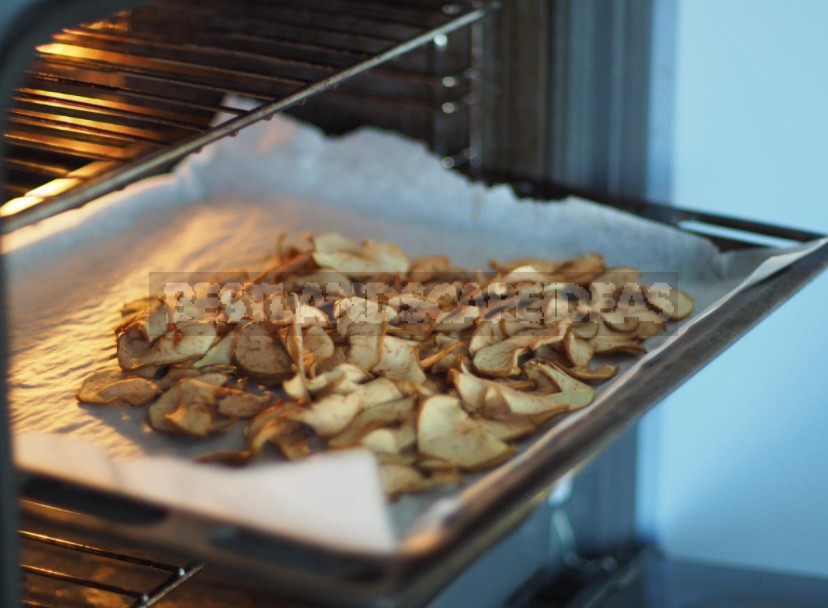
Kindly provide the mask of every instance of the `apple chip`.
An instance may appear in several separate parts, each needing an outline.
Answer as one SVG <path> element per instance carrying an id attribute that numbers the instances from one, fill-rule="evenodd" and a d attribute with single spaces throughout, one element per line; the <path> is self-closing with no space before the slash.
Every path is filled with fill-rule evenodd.
<path id="1" fill-rule="evenodd" d="M 594 346 L 589 342 L 578 337 L 574 330 L 570 329 L 566 334 L 563 341 L 564 352 L 572 365 L 578 367 L 588 366 L 595 352 Z"/>
<path id="2" fill-rule="evenodd" d="M 476 418 L 477 421 L 487 433 L 503 441 L 512 441 L 529 436 L 535 432 L 537 426 L 530 416 L 514 415 L 496 420 L 484 418 Z"/>
<path id="3" fill-rule="evenodd" d="M 361 385 L 351 393 L 344 395 L 334 393 L 322 398 L 311 404 L 309 408 L 292 412 L 287 416 L 291 419 L 308 425 L 321 437 L 330 437 L 342 431 L 360 412 L 373 406 L 400 398 L 404 395 L 392 380 L 385 378 L 379 378 Z"/>
<path id="4" fill-rule="evenodd" d="M 220 418 L 217 411 L 218 395 L 216 386 L 193 378 L 188 378 L 180 381 L 179 386 L 179 398 L 178 407 L 166 416 L 167 420 L 184 433 L 204 438 L 213 432 L 225 428 L 223 423 L 226 419 Z"/>
<path id="5" fill-rule="evenodd" d="M 197 361 L 192 366 L 199 368 L 207 366 L 220 365 L 232 365 L 233 357 L 233 352 L 238 333 L 234 331 L 225 335 L 215 344 Z"/>
<path id="6" fill-rule="evenodd" d="M 414 414 L 415 397 L 410 396 L 379 404 L 362 411 L 352 420 L 344 430 L 328 440 L 328 446 L 337 449 L 356 446 L 365 435 L 374 430 L 379 428 L 398 425 L 405 421 L 413 418 Z"/>
<path id="7" fill-rule="evenodd" d="M 488 467 L 503 461 L 513 452 L 513 448 L 488 432 L 462 409 L 460 402 L 456 397 L 441 395 L 428 398 L 422 403 L 417 422 L 417 442 L 420 453 L 445 460 L 465 470 L 477 470 Z"/>
<path id="8" fill-rule="evenodd" d="M 252 322 L 240 329 L 234 354 L 234 361 L 242 372 L 256 381 L 266 385 L 274 384 L 292 376 L 291 360 L 288 354 L 278 341 L 274 340 L 265 327 L 258 323 Z"/>
<path id="9" fill-rule="evenodd" d="M 134 406 L 140 406 L 146 404 L 161 391 L 155 382 L 144 378 L 127 376 L 120 371 L 112 370 L 106 370 L 89 376 L 84 380 L 76 397 L 80 402 L 99 405 L 128 404 Z"/>
<path id="10" fill-rule="evenodd" d="M 645 354 L 647 351 L 646 347 L 639 343 L 636 338 L 625 335 L 598 335 L 589 339 L 589 343 L 593 346 L 596 354 L 604 354 L 621 352 L 631 354 Z"/>
<path id="11" fill-rule="evenodd" d="M 408 271 L 410 264 L 408 257 L 397 247 L 391 244 L 368 241 L 364 241 L 361 246 L 354 248 L 354 243 L 343 239 L 332 247 L 330 242 L 334 239 L 326 239 L 322 244 L 327 251 L 320 249 L 320 241 L 316 240 L 316 248 L 313 254 L 313 259 L 321 268 L 339 272 L 349 277 L 377 276 L 378 275 L 404 273 Z"/>
<path id="12" fill-rule="evenodd" d="M 678 289 L 671 286 L 655 285 L 646 289 L 645 294 L 647 301 L 655 308 L 659 311 L 667 315 L 669 319 L 674 321 L 684 319 L 692 313 L 694 308 L 694 301 L 685 293 Z"/>
<path id="13" fill-rule="evenodd" d="M 421 368 L 417 343 L 386 335 L 380 346 L 380 360 L 370 369 L 375 373 L 394 379 L 407 380 L 418 383 L 425 383 L 426 377 Z"/>
<path id="14" fill-rule="evenodd" d="M 593 368 L 585 367 L 572 367 L 565 370 L 567 374 L 578 380 L 589 382 L 602 382 L 610 379 L 616 375 L 620 368 L 617 365 L 602 364 Z"/>

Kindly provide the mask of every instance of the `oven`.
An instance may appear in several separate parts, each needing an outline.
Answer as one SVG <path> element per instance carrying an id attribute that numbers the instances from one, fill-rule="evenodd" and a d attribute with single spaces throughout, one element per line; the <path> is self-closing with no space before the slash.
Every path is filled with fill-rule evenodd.
<path id="1" fill-rule="evenodd" d="M 111 194 L 143 178 L 167 172 L 215 142 L 228 140 L 281 112 L 316 125 L 333 138 L 369 124 L 425 143 L 443 166 L 486 184 L 507 184 L 521 197 L 552 201 L 575 195 L 648 219 L 692 231 L 712 226 L 799 243 L 819 241 L 818 234 L 646 201 L 652 4 L 619 1 L 601 9 L 581 3 L 545 0 L 413 2 L 339 0 L 88 2 L 21 1 L 0 7 L 0 33 L 4 206 L 0 209 L 5 233 L 12 233 Z M 32 606 L 103 605 L 314 605 L 485 605 L 531 606 L 534 600 L 585 606 L 660 565 L 635 528 L 636 420 L 825 268 L 828 250 L 824 242 L 773 274 L 739 292 L 693 324 L 661 355 L 648 360 L 642 381 L 630 382 L 549 448 L 522 462 L 516 475 L 477 492 L 444 530 L 388 559 L 337 551 L 152 505 L 56 477 L 13 467 L 10 434 L 2 433 L 0 493 L 3 600 Z M 720 249 L 738 251 L 752 244 L 737 237 L 711 236 Z"/>

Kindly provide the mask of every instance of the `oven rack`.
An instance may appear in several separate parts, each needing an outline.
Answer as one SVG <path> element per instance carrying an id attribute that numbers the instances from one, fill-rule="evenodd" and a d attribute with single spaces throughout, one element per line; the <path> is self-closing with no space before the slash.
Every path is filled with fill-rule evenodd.
<path id="1" fill-rule="evenodd" d="M 119 582 L 117 578 L 114 582 L 85 574 L 71 573 L 68 568 L 56 570 L 25 562 L 20 565 L 20 569 L 27 583 L 23 606 L 30 608 L 58 608 L 54 601 L 65 602 L 65 596 L 71 596 L 73 591 L 89 591 L 102 592 L 111 602 L 119 598 L 130 602 L 131 608 L 151 608 L 202 570 L 205 564 L 195 563 L 178 566 L 159 561 L 108 550 L 82 543 L 75 542 L 56 536 L 20 529 L 19 536 L 22 546 L 30 543 L 50 550 L 48 561 L 54 561 L 56 552 L 63 550 L 66 554 L 65 561 L 74 561 L 91 556 L 123 567 L 132 566 L 161 573 L 167 577 L 148 589 L 135 589 Z M 40 590 L 39 582 L 51 583 L 51 580 L 64 587 L 62 598 L 56 597 L 48 587 L 46 591 Z"/>
<path id="2" fill-rule="evenodd" d="M 381 117 L 383 105 L 407 109 L 406 124 L 390 125 L 411 136 L 426 140 L 450 168 L 464 165 L 475 156 L 470 149 L 470 113 L 477 97 L 467 44 L 458 53 L 450 53 L 448 34 L 459 30 L 468 37 L 468 27 L 498 6 L 497 2 L 405 2 L 341 0 L 284 1 L 273 5 L 256 0 L 188 2 L 182 0 L 155 0 L 144 6 L 120 11 L 100 21 L 67 27 L 40 46 L 23 83 L 14 93 L 8 116 L 5 198 L 13 197 L 0 211 L 5 233 L 83 204 L 144 177 L 170 169 L 178 160 L 210 143 L 289 108 L 298 108 L 324 90 L 337 106 L 365 106 Z M 259 104 L 252 110 L 232 106 L 222 101 L 228 92 Z M 211 124 L 219 114 L 225 117 L 218 125 Z"/>

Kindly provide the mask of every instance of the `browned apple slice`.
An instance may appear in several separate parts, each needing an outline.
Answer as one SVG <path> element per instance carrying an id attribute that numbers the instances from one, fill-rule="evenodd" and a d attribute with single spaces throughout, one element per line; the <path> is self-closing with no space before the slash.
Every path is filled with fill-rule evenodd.
<path id="1" fill-rule="evenodd" d="M 285 380 L 293 374 L 291 358 L 279 342 L 274 340 L 265 327 L 258 323 L 252 322 L 240 329 L 234 354 L 234 360 L 241 372 L 251 377 L 254 381 L 269 385 Z"/>
<path id="2" fill-rule="evenodd" d="M 619 369 L 617 365 L 602 364 L 593 368 L 585 367 L 572 367 L 565 370 L 567 374 L 579 380 L 589 382 L 602 382 L 610 379 L 616 375 Z"/>
<path id="3" fill-rule="evenodd" d="M 179 398 L 178 407 L 166 416 L 167 420 L 183 433 L 204 438 L 222 426 L 223 419 L 219 418 L 217 408 L 218 397 L 215 385 L 203 382 L 193 378 L 188 378 L 179 381 Z"/>
<path id="4" fill-rule="evenodd" d="M 268 408 L 273 400 L 273 394 L 268 392 L 262 395 L 256 395 L 243 391 L 223 387 L 218 389 L 219 393 L 219 397 L 217 410 L 219 414 L 229 417 L 242 418 L 251 418 Z"/>

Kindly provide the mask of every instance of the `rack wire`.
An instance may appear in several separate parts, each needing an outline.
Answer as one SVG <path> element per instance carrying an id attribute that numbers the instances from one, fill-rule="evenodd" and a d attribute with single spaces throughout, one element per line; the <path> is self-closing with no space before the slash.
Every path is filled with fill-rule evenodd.
<path id="1" fill-rule="evenodd" d="M 222 137 L 231 136 L 248 125 L 305 102 L 325 90 L 335 103 L 351 102 L 381 108 L 385 105 L 423 115 L 410 121 L 432 124 L 446 116 L 466 114 L 474 101 L 469 70 L 435 74 L 440 53 L 412 52 L 433 42 L 440 52 L 448 34 L 482 18 L 496 3 L 392 2 L 385 0 L 288 0 L 275 4 L 256 0 L 188 2 L 184 0 L 155 0 L 144 6 L 115 14 L 101 21 L 65 28 L 39 47 L 24 84 L 15 92 L 6 133 L 6 204 L 0 211 L 7 232 L 87 202 L 151 174 L 163 171 L 185 156 Z M 454 151 L 431 140 L 432 147 L 444 149 L 447 166 L 465 162 L 472 156 L 465 145 Z M 260 102 L 251 112 L 223 101 L 228 93 Z M 442 127 L 426 129 L 433 134 L 445 131 Z M 225 122 L 212 124 L 220 114 Z"/>
<path id="2" fill-rule="evenodd" d="M 20 569 L 25 576 L 27 593 L 23 605 L 32 608 L 49 608 L 66 605 L 76 597 L 90 591 L 106 597 L 102 601 L 109 606 L 120 602 L 133 608 L 150 608 L 201 571 L 204 565 L 199 563 L 175 565 L 107 550 L 97 547 L 27 530 L 20 530 L 19 535 L 23 546 L 33 545 L 35 553 L 39 557 L 38 548 L 48 551 L 50 565 L 57 563 L 61 565 L 47 568 L 29 563 L 21 564 Z M 144 575 L 146 588 L 137 588 L 120 582 L 123 573 L 120 569 L 130 566 L 156 574 L 155 580 Z M 104 572 L 112 573 L 105 563 L 116 564 L 117 583 L 89 573 L 96 570 L 78 568 L 78 563 L 90 557 L 96 560 L 98 571 L 104 563 Z M 74 565 L 79 572 L 70 572 L 67 565 Z M 61 590 L 57 593 L 49 584 L 56 584 Z M 157 581 L 159 573 L 163 578 Z"/>

